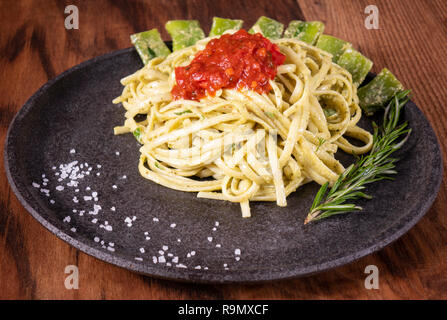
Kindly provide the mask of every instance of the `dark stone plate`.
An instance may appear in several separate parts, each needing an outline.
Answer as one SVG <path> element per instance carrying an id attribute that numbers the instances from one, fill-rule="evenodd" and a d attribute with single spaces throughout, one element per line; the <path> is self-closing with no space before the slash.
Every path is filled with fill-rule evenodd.
<path id="1" fill-rule="evenodd" d="M 30 98 L 16 116 L 9 129 L 5 149 L 5 166 L 8 178 L 13 190 L 25 208 L 43 225 L 60 238 L 90 255 L 130 270 L 157 277 L 198 282 L 253 282 L 301 276 L 325 270 L 348 263 L 382 248 L 408 231 L 427 211 L 435 199 L 442 177 L 442 166 L 440 150 L 435 134 L 421 111 L 411 101 L 406 107 L 405 116 L 413 129 L 412 136 L 399 155 L 402 159 L 397 166 L 398 174 L 395 181 L 383 181 L 369 186 L 367 191 L 374 196 L 374 200 L 361 202 L 364 211 L 340 216 L 303 226 L 303 222 L 318 187 L 315 183 L 306 185 L 287 198 L 287 208 L 279 208 L 273 203 L 251 203 L 253 218 L 242 219 L 239 204 L 197 198 L 195 193 L 178 192 L 158 185 L 141 177 L 137 169 L 139 145 L 131 134 L 113 136 L 113 127 L 123 123 L 123 107 L 110 102 L 123 91 L 119 79 L 139 69 L 142 65 L 134 49 L 126 49 L 92 59 L 65 72 L 47 83 Z"/>

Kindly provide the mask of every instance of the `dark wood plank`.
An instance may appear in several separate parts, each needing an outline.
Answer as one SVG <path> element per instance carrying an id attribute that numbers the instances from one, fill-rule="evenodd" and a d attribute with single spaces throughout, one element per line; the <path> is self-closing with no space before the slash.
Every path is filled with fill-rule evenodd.
<path id="1" fill-rule="evenodd" d="M 5 0 L 0 2 L 0 71 L 0 138 L 2 151 L 7 128 L 12 118 L 30 95 L 49 79 L 84 60 L 118 49 L 130 46 L 129 34 L 155 27 L 160 29 L 164 38 L 169 39 L 162 26 L 170 19 L 198 19 L 205 31 L 209 30 L 212 16 L 244 19 L 247 28 L 262 14 L 286 23 L 293 19 L 320 20 L 326 22 L 326 32 L 348 40 L 374 61 L 374 72 L 386 66 L 394 72 L 408 88 L 413 89 L 414 99 L 430 120 L 441 142 L 445 162 L 447 158 L 447 118 L 443 109 L 447 102 L 446 64 L 445 57 L 447 38 L 446 1 L 374 1 L 379 9 L 380 30 L 367 30 L 364 26 L 366 1 L 263 1 L 259 0 L 239 1 L 165 1 L 109 0 L 89 1 Z M 55 298 L 80 299 L 255 299 L 267 298 L 280 299 L 340 299 L 447 298 L 447 255 L 446 178 L 434 206 L 416 227 L 384 250 L 343 267 L 310 277 L 255 285 L 194 285 L 154 279 L 138 275 L 102 262 L 74 249 L 48 232 L 27 213 L 12 193 L 6 180 L 3 161 L 0 161 L 0 298 L 40 299 Z M 80 15 L 80 30 L 64 30 L 64 7 L 70 4 L 78 5 Z M 80 273 L 80 290 L 66 290 L 64 286 L 64 267 L 70 264 L 78 265 Z M 364 285 L 364 268 L 371 264 L 378 265 L 380 272 L 380 290 L 365 290 Z"/>

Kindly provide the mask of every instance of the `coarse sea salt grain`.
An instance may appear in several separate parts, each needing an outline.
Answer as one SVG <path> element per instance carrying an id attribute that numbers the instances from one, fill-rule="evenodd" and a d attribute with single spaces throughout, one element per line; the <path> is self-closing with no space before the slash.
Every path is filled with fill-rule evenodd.
<path id="1" fill-rule="evenodd" d="M 75 149 L 71 149 L 70 152 L 70 154 L 72 154 L 76 153 L 76 150 Z"/>
<path id="2" fill-rule="evenodd" d="M 58 185 L 60 186 L 58 186 L 55 188 L 57 191 L 61 191 L 64 190 L 64 186 Z"/>
<path id="3" fill-rule="evenodd" d="M 133 226 L 132 225 L 132 219 L 130 217 L 126 217 L 124 221 L 127 225 L 129 227 Z"/>
<path id="4" fill-rule="evenodd" d="M 174 224 L 173 222 L 170 226 L 171 228 L 175 228 L 176 226 L 175 222 Z"/>
<path id="5" fill-rule="evenodd" d="M 207 239 L 210 243 L 211 242 L 213 241 L 213 237 L 207 237 Z"/>
<path id="6" fill-rule="evenodd" d="M 139 250 L 141 253 L 145 253 L 145 249 L 144 248 L 140 248 Z"/>
<path id="7" fill-rule="evenodd" d="M 158 258 L 158 262 L 161 263 L 165 263 L 166 261 L 164 256 L 159 256 Z"/>
<path id="8" fill-rule="evenodd" d="M 113 227 L 111 225 L 105 224 L 104 225 L 102 224 L 101 223 L 100 228 L 103 228 L 107 231 L 113 231 Z"/>
<path id="9" fill-rule="evenodd" d="M 97 242 L 101 241 L 100 240 L 100 238 L 98 237 L 94 237 L 94 241 Z"/>
<path id="10" fill-rule="evenodd" d="M 238 248 L 236 249 L 235 250 L 235 255 L 240 255 L 241 254 L 241 250 Z"/>
<path id="11" fill-rule="evenodd" d="M 32 186 L 36 188 L 40 188 L 40 185 L 38 183 L 34 182 L 33 181 Z"/>
<path id="12" fill-rule="evenodd" d="M 93 211 L 91 211 L 87 212 L 91 215 L 97 215 L 101 209 L 102 209 L 100 205 L 95 204 L 93 207 Z"/>
<path id="13" fill-rule="evenodd" d="M 164 245 L 163 245 L 162 249 L 165 251 L 166 251 L 170 248 L 168 246 Z"/>
<path id="14" fill-rule="evenodd" d="M 70 216 L 66 216 L 63 220 L 63 222 L 70 222 L 71 221 L 71 217 Z"/>

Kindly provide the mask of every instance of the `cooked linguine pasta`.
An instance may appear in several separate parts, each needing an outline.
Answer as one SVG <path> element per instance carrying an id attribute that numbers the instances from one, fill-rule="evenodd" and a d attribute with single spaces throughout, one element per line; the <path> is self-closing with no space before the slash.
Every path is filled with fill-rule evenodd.
<path id="1" fill-rule="evenodd" d="M 286 197 L 307 182 L 314 181 L 319 184 L 334 183 L 345 169 L 335 156 L 338 147 L 348 153 L 362 154 L 370 150 L 373 138 L 370 133 L 357 126 L 361 113 L 358 103 L 357 90 L 348 71 L 332 62 L 332 56 L 328 53 L 298 40 L 285 38 L 272 41 L 287 58 L 277 69 L 276 77 L 270 81 L 271 91 L 263 94 L 249 89 L 219 89 L 214 96 L 207 96 L 198 101 L 181 99 L 173 100 L 171 91 L 176 82 L 174 68 L 189 64 L 197 52 L 203 50 L 211 38 L 205 38 L 194 45 L 174 52 L 165 58 L 154 58 L 144 67 L 121 81 L 124 87 L 122 94 L 113 103 L 121 103 L 126 110 L 124 126 L 115 127 L 115 134 L 133 132 L 142 145 L 140 149 L 139 171 L 143 177 L 166 187 L 178 190 L 198 193 L 198 197 L 230 201 L 240 203 L 243 217 L 250 217 L 249 201 L 275 201 L 280 206 L 287 206 Z M 364 142 L 362 146 L 354 145 L 345 138 L 350 137 Z M 147 116 L 141 121 L 141 115 Z"/>

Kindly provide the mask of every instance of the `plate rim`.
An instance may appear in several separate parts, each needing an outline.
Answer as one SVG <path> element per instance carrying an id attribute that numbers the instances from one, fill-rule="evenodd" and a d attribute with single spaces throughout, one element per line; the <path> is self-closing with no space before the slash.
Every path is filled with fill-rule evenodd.
<path id="1" fill-rule="evenodd" d="M 34 105 L 34 101 L 40 97 L 46 90 L 61 79 L 76 71 L 92 64 L 124 54 L 135 52 L 133 46 L 104 54 L 85 61 L 70 68 L 43 84 L 24 104 L 14 116 L 8 127 L 4 145 L 4 163 L 6 176 L 13 192 L 21 204 L 31 215 L 35 219 L 50 232 L 60 239 L 79 250 L 97 259 L 142 275 L 173 281 L 214 284 L 225 283 L 261 283 L 296 278 L 310 275 L 325 271 L 354 262 L 372 253 L 382 249 L 398 239 L 415 226 L 428 211 L 437 197 L 442 181 L 444 168 L 442 154 L 436 132 L 421 110 L 414 102 L 410 101 L 421 115 L 431 131 L 435 140 L 436 156 L 439 160 L 438 167 L 431 171 L 439 173 L 429 185 L 433 191 L 428 198 L 413 209 L 410 214 L 411 218 L 390 235 L 379 241 L 374 242 L 364 249 L 339 258 L 302 268 L 278 270 L 256 273 L 245 270 L 227 270 L 223 272 L 217 273 L 212 270 L 195 270 L 183 269 L 159 268 L 137 262 L 133 262 L 128 259 L 97 249 L 71 236 L 51 223 L 45 218 L 27 202 L 19 189 L 11 172 L 12 165 L 9 160 L 9 155 L 13 147 L 10 141 L 10 136 L 17 122 L 28 114 Z"/>

